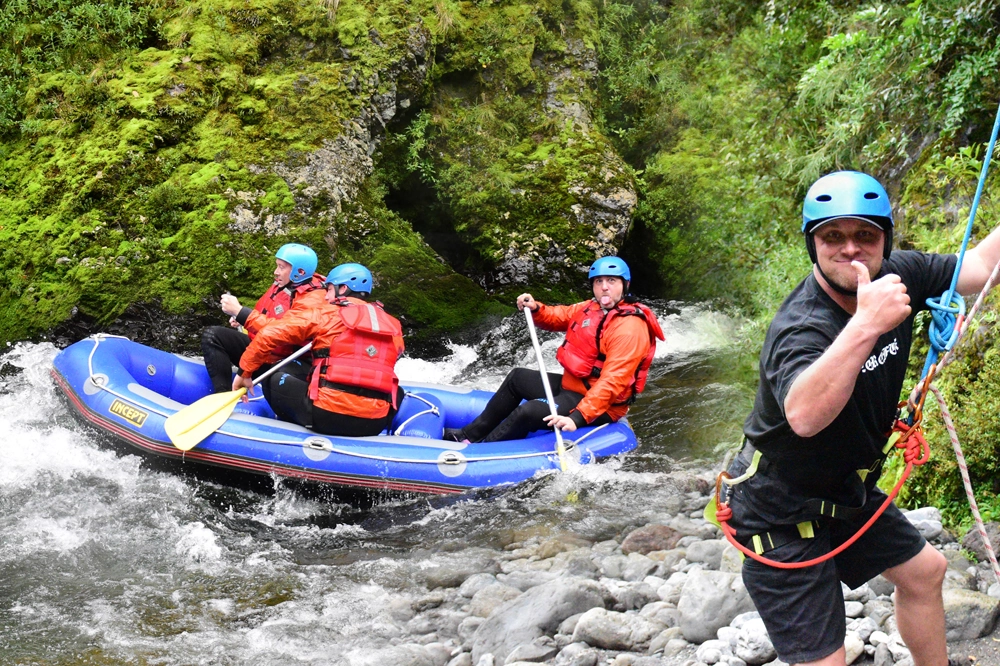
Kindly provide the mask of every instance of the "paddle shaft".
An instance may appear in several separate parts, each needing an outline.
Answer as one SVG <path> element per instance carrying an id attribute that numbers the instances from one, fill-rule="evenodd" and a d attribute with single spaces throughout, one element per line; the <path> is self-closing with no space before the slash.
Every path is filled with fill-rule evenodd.
<path id="1" fill-rule="evenodd" d="M 540 345 L 538 341 L 531 309 L 526 306 L 523 310 L 527 324 L 528 329 L 539 367 L 542 382 L 552 417 L 558 416 L 557 408 L 550 385 L 548 374 L 546 370 Z M 554 427 L 561 470 L 566 472 L 565 450 L 564 443 L 560 428 Z"/>

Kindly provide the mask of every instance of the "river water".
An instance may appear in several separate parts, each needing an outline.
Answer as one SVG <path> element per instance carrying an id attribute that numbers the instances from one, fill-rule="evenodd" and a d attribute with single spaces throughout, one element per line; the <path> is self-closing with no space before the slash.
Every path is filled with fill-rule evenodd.
<path id="1" fill-rule="evenodd" d="M 267 496 L 146 469 L 137 456 L 115 454 L 75 421 L 48 376 L 57 349 L 49 344 L 16 344 L 0 360 L 0 664 L 367 664 L 366 653 L 392 644 L 403 633 L 395 610 L 426 593 L 425 571 L 439 567 L 461 568 L 532 536 L 560 535 L 586 543 L 617 537 L 664 514 L 671 503 L 664 475 L 678 469 L 707 469 L 720 459 L 722 446 L 734 443 L 752 396 L 726 378 L 735 364 L 738 323 L 701 305 L 654 304 L 668 340 L 658 346 L 649 386 L 629 416 L 641 446 L 629 455 L 564 474 L 551 474 L 514 487 L 458 497 L 394 500 L 367 510 L 300 497 L 280 487 Z M 470 344 L 451 343 L 446 356 L 435 359 L 403 358 L 397 368 L 402 379 L 495 389 L 512 364 L 537 367 L 521 317 L 510 317 Z M 543 347 L 548 368 L 554 370 L 558 336 L 544 334 Z"/>

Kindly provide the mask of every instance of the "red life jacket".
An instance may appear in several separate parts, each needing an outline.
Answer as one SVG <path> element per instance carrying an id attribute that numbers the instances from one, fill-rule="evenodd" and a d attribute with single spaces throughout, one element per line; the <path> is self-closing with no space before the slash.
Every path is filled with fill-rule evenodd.
<path id="1" fill-rule="evenodd" d="M 314 275 L 310 280 L 294 286 L 290 283 L 284 287 L 274 285 L 258 300 L 253 309 L 269 318 L 279 318 L 292 308 L 296 296 L 318 289 L 323 288 L 322 281 L 322 276 Z M 254 332 L 249 334 L 251 339 L 255 336 Z"/>
<path id="2" fill-rule="evenodd" d="M 655 315 L 648 307 L 640 303 L 621 303 L 605 313 L 596 301 L 592 301 L 580 311 L 570 323 L 564 341 L 557 351 L 557 359 L 568 373 L 583 380 L 589 390 L 590 386 L 587 380 L 599 378 L 606 359 L 600 348 L 603 330 L 614 317 L 639 316 L 646 323 L 650 339 L 650 346 L 646 355 L 637 368 L 629 387 L 615 398 L 614 404 L 630 404 L 644 388 L 655 353 L 657 339 L 664 340 L 664 335 Z"/>
<path id="3" fill-rule="evenodd" d="M 384 311 L 380 302 L 357 304 L 341 298 L 333 304 L 340 306 L 339 314 L 346 328 L 344 332 L 337 336 L 328 349 L 313 350 L 314 369 L 310 383 L 310 399 L 316 401 L 320 386 L 360 396 L 384 400 L 396 407 L 396 394 L 399 381 L 394 371 L 394 367 L 399 354 L 394 338 L 402 336 L 401 322 Z"/>

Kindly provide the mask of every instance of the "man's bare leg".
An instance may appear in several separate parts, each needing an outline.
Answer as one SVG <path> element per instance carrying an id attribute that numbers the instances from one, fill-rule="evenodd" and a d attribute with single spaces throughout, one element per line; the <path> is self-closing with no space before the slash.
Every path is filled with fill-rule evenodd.
<path id="1" fill-rule="evenodd" d="M 882 575 L 895 585 L 895 612 L 898 631 L 911 652 L 915 666 L 947 666 L 947 660 L 942 585 L 947 567 L 947 559 L 928 543 L 923 550 L 905 563 L 887 570 Z"/>

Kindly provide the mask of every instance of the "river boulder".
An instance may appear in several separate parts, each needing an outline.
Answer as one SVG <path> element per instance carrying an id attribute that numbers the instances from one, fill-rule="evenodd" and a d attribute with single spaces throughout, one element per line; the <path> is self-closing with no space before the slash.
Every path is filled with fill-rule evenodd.
<path id="1" fill-rule="evenodd" d="M 513 649 L 522 644 L 529 643 L 540 636 L 555 633 L 562 621 L 573 615 L 604 606 L 603 594 L 598 585 L 591 580 L 562 578 L 532 588 L 518 597 L 498 607 L 479 628 L 474 636 L 472 653 L 474 663 L 478 663 L 480 656 L 491 652 L 501 664 Z"/>

